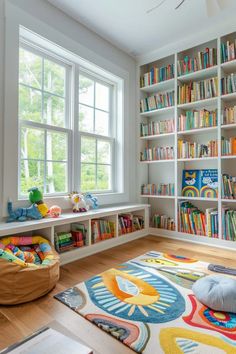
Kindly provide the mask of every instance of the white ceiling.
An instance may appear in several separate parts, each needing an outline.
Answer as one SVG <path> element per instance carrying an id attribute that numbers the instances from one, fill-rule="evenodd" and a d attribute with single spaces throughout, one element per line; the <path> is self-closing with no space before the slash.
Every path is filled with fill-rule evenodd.
<path id="1" fill-rule="evenodd" d="M 84 25 L 129 54 L 133 56 L 137 56 L 154 50 L 176 41 L 183 39 L 196 29 L 206 30 L 218 25 L 223 21 L 227 21 L 234 13 L 236 19 L 236 0 L 219 0 L 228 6 L 221 11 L 217 11 L 214 16 L 208 17 L 207 13 L 205 0 L 185 0 L 184 4 L 177 10 L 173 9 L 182 0 L 81 0 L 47 0 L 52 4 L 60 9 Z M 163 2 L 161 6 L 149 13 L 146 11 Z M 214 2 L 217 0 L 206 0 L 210 2 Z"/>

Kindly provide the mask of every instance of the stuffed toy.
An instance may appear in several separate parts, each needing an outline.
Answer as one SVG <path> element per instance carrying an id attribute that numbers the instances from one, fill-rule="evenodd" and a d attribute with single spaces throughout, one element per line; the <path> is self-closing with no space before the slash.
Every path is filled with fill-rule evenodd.
<path id="1" fill-rule="evenodd" d="M 9 222 L 20 221 L 25 221 L 29 219 L 33 219 L 35 220 L 42 219 L 42 216 L 38 209 L 37 205 L 36 204 L 32 204 L 30 207 L 26 208 L 20 208 L 13 210 L 12 202 L 10 201 L 8 201 L 8 212 L 9 216 L 7 220 L 8 224 Z"/>
<path id="2" fill-rule="evenodd" d="M 92 209 L 97 209 L 98 207 L 98 201 L 97 197 L 96 197 L 90 193 L 86 193 L 84 196 L 85 200 L 87 204 Z"/>
<path id="3" fill-rule="evenodd" d="M 36 204 L 38 207 L 39 212 L 41 213 L 42 217 L 46 217 L 48 213 L 49 210 L 47 206 L 44 202 L 43 199 L 43 195 L 41 191 L 36 187 L 33 187 L 28 190 L 29 194 L 29 199 L 32 204 Z"/>
<path id="4" fill-rule="evenodd" d="M 59 206 L 55 205 L 54 205 L 51 207 L 50 208 L 48 212 L 48 216 L 52 217 L 53 218 L 58 218 L 61 214 L 61 208 Z"/>
<path id="5" fill-rule="evenodd" d="M 89 210 L 89 206 L 87 205 L 84 197 L 83 194 L 75 192 L 72 192 L 69 196 L 73 205 L 73 211 L 74 213 L 81 212 L 87 212 Z"/>

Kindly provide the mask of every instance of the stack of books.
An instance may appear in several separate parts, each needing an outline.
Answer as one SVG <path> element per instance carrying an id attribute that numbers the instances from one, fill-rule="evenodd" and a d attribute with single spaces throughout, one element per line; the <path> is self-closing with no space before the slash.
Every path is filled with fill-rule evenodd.
<path id="1" fill-rule="evenodd" d="M 230 207 L 224 206 L 222 208 L 222 238 L 225 240 L 236 241 L 236 211 L 229 208 Z"/>
<path id="2" fill-rule="evenodd" d="M 55 247 L 58 253 L 62 253 L 70 250 L 74 248 L 74 242 L 73 237 L 71 232 L 59 232 L 55 233 Z"/>
<path id="3" fill-rule="evenodd" d="M 236 106 L 232 106 L 234 107 L 228 107 L 224 108 L 224 111 L 222 116 L 222 120 L 221 124 L 223 125 L 232 124 L 236 123 Z"/>
<path id="4" fill-rule="evenodd" d="M 174 64 L 169 64 L 169 65 L 161 67 L 162 68 L 152 67 L 150 71 L 144 74 L 143 77 L 140 77 L 140 88 L 148 86 L 164 81 L 174 78 Z"/>
<path id="5" fill-rule="evenodd" d="M 170 107 L 174 105 L 174 91 L 170 91 L 172 92 L 168 92 L 156 94 L 152 96 L 150 96 L 140 100 L 140 111 L 141 113 L 150 111 L 167 107 Z"/>
<path id="6" fill-rule="evenodd" d="M 141 123 L 140 126 L 140 136 L 143 137 L 153 135 L 165 134 L 174 132 L 174 119 L 169 119 L 171 120 L 158 121 L 154 121 L 147 123 Z"/>
<path id="7" fill-rule="evenodd" d="M 226 77 L 221 78 L 221 93 L 222 95 L 229 94 L 236 92 L 236 75 L 235 73 L 231 73 L 231 74 L 226 76 Z"/>
<path id="8" fill-rule="evenodd" d="M 174 183 L 164 184 L 165 183 L 161 183 L 159 184 L 143 184 L 141 187 L 141 194 L 144 195 L 152 195 L 169 196 L 174 196 Z"/>
<path id="9" fill-rule="evenodd" d="M 178 99 L 178 104 L 183 104 L 206 99 L 216 97 L 218 94 L 218 80 L 216 77 L 209 79 L 207 79 L 197 82 L 191 82 L 178 87 L 177 95 Z"/>
<path id="10" fill-rule="evenodd" d="M 222 174 L 222 198 L 225 199 L 236 199 L 236 176 L 231 176 L 228 174 Z"/>
<path id="11" fill-rule="evenodd" d="M 152 148 L 146 147 L 143 152 L 140 153 L 140 161 L 145 161 L 164 160 L 170 160 L 174 159 L 174 147 L 172 146 L 166 146 L 164 147 L 154 147 Z"/>
<path id="12" fill-rule="evenodd" d="M 91 222 L 91 227 L 92 243 L 97 243 L 97 242 L 112 238 L 115 236 L 115 222 L 103 219 L 93 219 Z"/>
<path id="13" fill-rule="evenodd" d="M 218 154 L 218 144 L 217 140 L 214 140 L 210 141 L 206 144 L 200 144 L 196 142 L 191 142 L 180 139 L 178 141 L 178 158 L 195 158 L 212 157 L 216 157 Z"/>
<path id="14" fill-rule="evenodd" d="M 221 43 L 221 59 L 222 63 L 232 60 L 236 59 L 236 40 L 233 42 L 228 41 L 225 43 Z"/>
<path id="15" fill-rule="evenodd" d="M 217 65 L 217 49 L 215 48 L 206 48 L 204 52 L 198 52 L 196 57 L 192 58 L 188 56 L 185 56 L 183 60 L 179 60 L 177 64 L 178 71 L 178 75 L 182 75 L 187 74 L 193 72 L 211 67 L 215 65 Z"/>
<path id="16" fill-rule="evenodd" d="M 119 220 L 118 227 L 118 234 L 121 235 L 127 234 L 133 232 L 144 229 L 144 220 L 143 216 L 130 214 L 122 214 L 118 216 L 118 222 Z"/>
<path id="17" fill-rule="evenodd" d="M 178 127 L 179 131 L 182 131 L 194 129 L 204 128 L 217 126 L 217 110 L 209 111 L 205 109 L 201 110 L 197 111 L 197 110 L 186 111 L 185 114 L 181 114 L 178 120 Z"/>
<path id="18" fill-rule="evenodd" d="M 167 216 L 166 215 L 154 214 L 152 218 L 152 226 L 155 228 L 159 228 L 168 230 L 173 231 L 175 231 L 175 223 L 174 219 Z"/>
<path id="19" fill-rule="evenodd" d="M 81 247 L 85 246 L 86 242 L 87 229 L 86 228 L 84 224 L 80 223 L 73 223 L 71 226 L 71 232 L 74 243 L 74 247 Z"/>
<path id="20" fill-rule="evenodd" d="M 221 142 L 221 151 L 223 156 L 230 155 L 236 155 L 236 137 L 229 137 L 231 138 L 222 137 Z"/>
<path id="21" fill-rule="evenodd" d="M 187 201 L 179 202 L 178 212 L 179 224 L 179 231 L 182 232 L 202 236 L 206 236 L 214 238 L 219 238 L 218 219 L 218 210 L 215 208 L 210 208 L 206 209 L 205 213 L 200 210 L 191 203 Z"/>

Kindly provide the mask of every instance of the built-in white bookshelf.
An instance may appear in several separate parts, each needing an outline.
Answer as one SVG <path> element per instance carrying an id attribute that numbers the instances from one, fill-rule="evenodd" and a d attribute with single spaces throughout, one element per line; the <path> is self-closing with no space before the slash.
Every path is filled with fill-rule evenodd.
<path id="1" fill-rule="evenodd" d="M 151 82 L 149 86 L 140 81 L 139 94 L 139 101 L 154 95 L 174 90 L 174 105 L 170 107 L 163 107 L 140 112 L 138 122 L 139 148 L 140 153 L 155 147 L 174 146 L 174 159 L 142 161 L 139 164 L 139 187 L 141 192 L 141 185 L 167 183 L 174 183 L 175 189 L 175 196 L 155 195 L 140 195 L 140 200 L 148 202 L 151 206 L 150 216 L 154 214 L 166 215 L 174 219 L 176 227 L 175 231 L 160 229 L 152 227 L 152 219 L 150 218 L 150 233 L 155 235 L 168 237 L 229 248 L 236 248 L 236 241 L 224 240 L 222 218 L 222 205 L 236 211 L 236 199 L 227 199 L 222 195 L 221 186 L 222 173 L 236 176 L 236 155 L 223 156 L 221 149 L 221 137 L 229 138 L 236 137 L 236 120 L 231 124 L 224 124 L 222 119 L 225 108 L 236 106 L 236 92 L 221 94 L 221 80 L 228 75 L 236 73 L 236 58 L 223 63 L 222 48 L 222 43 L 233 42 L 236 51 L 236 32 L 212 40 L 163 58 L 158 58 L 154 61 L 139 65 L 139 77 L 143 77 L 155 67 L 159 68 L 174 64 L 174 77 L 162 82 Z M 207 208 L 216 208 L 218 212 L 218 225 L 219 237 L 197 236 L 179 231 L 180 223 L 178 212 L 178 204 L 184 200 L 189 201 L 204 212 Z M 217 198 L 197 197 L 188 197 L 182 196 L 182 171 L 193 169 L 218 169 L 218 194 Z M 215 78 L 218 85 L 217 94 L 213 97 L 208 97 L 187 102 L 178 102 L 178 86 L 181 86 Z M 190 129 L 180 130 L 178 126 L 180 116 L 191 110 L 200 110 L 217 111 L 217 121 L 216 125 Z M 178 143 L 179 139 L 200 144 L 205 144 L 209 141 L 217 141 L 218 145 L 216 156 L 184 158 L 178 156 Z M 198 52 L 205 52 L 206 48 L 210 48 L 211 54 L 215 55 L 209 67 L 186 73 L 179 72 L 180 65 L 177 61 L 186 60 L 187 55 L 190 58 L 198 57 Z M 161 134 L 141 136 L 140 123 L 159 122 L 174 119 L 175 125 L 173 131 L 166 131 Z M 137 159 L 140 161 L 140 154 Z M 147 77 L 143 81 L 147 80 Z"/>

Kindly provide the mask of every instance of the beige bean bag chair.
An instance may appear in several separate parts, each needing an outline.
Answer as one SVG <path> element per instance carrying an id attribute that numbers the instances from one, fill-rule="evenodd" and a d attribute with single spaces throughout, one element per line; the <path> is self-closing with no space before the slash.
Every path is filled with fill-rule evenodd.
<path id="1" fill-rule="evenodd" d="M 0 305 L 9 305 L 18 304 L 34 300 L 48 293 L 55 285 L 59 278 L 59 256 L 47 240 L 39 236 L 26 237 L 6 237 L 0 239 Z"/>

